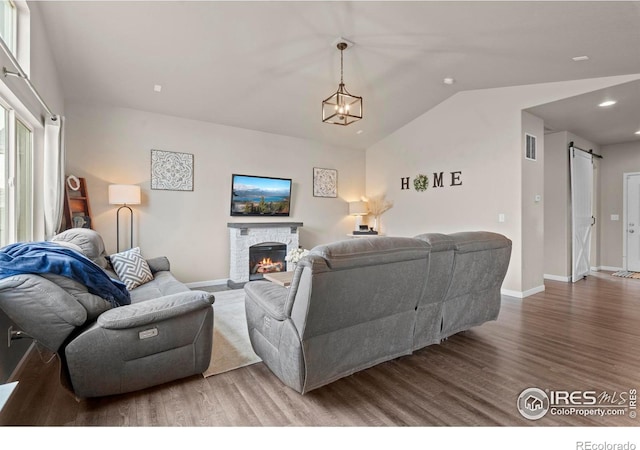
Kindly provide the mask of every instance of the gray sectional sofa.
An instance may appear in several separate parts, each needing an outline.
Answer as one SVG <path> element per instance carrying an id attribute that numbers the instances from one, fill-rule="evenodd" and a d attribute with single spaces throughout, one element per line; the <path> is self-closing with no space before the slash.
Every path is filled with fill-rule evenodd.
<path id="1" fill-rule="evenodd" d="M 255 352 L 284 384 L 303 394 L 361 370 L 439 342 L 451 335 L 497 318 L 501 303 L 500 289 L 508 268 L 511 252 L 511 241 L 502 235 L 486 232 L 466 232 L 447 235 L 431 233 L 409 238 L 380 237 L 348 240 L 315 247 L 297 266 L 291 286 L 287 288 L 265 281 L 254 281 L 245 285 L 247 319 L 250 339 Z"/>
<path id="2" fill-rule="evenodd" d="M 25 332 L 43 346 L 58 354 L 61 361 L 61 381 L 79 397 L 95 397 L 130 392 L 204 372 L 209 366 L 213 335 L 213 294 L 201 291 L 192 291 L 171 274 L 168 260 L 163 257 L 147 260 L 154 279 L 130 291 L 131 304 L 115 308 L 102 298 L 87 291 L 87 287 L 75 280 L 56 274 L 24 274 L 14 275 L 0 280 L 0 308 Z M 119 279 L 108 264 L 102 239 L 97 232 L 86 229 L 72 229 L 55 236 L 53 242 L 75 249 L 104 269 L 113 279 Z"/>

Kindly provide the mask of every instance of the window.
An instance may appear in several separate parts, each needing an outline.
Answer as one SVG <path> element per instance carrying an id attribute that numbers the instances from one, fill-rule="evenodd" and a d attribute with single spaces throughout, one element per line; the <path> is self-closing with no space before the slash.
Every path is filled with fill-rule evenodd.
<path id="1" fill-rule="evenodd" d="M 0 247 L 13 242 L 31 240 L 33 236 L 33 159 L 32 130 L 16 116 L 15 111 L 4 104 L 0 104 Z"/>
<path id="2" fill-rule="evenodd" d="M 17 31 L 16 22 L 17 15 L 16 6 L 13 1 L 7 0 L 0 0 L 0 36 L 12 53 L 16 56 L 16 39 Z"/>

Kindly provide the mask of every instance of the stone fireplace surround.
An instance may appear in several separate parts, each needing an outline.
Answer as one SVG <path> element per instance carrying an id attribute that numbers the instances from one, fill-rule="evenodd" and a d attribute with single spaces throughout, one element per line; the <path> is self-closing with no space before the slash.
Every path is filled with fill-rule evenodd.
<path id="1" fill-rule="evenodd" d="M 268 242 L 275 242 L 287 245 L 287 254 L 291 249 L 299 247 L 299 235 L 298 228 L 303 226 L 303 222 L 277 222 L 255 223 L 239 223 L 228 223 L 230 239 L 230 261 L 229 278 L 227 285 L 231 288 L 239 288 L 249 281 L 249 249 L 252 245 Z M 289 266 L 288 270 L 292 270 Z"/>

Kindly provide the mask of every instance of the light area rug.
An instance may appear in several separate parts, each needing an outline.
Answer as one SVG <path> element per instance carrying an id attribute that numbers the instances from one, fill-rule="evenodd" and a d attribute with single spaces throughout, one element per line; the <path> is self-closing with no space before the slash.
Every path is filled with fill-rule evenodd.
<path id="1" fill-rule="evenodd" d="M 202 375 L 207 377 L 250 365 L 262 361 L 254 352 L 249 339 L 244 304 L 244 289 L 215 292 L 214 313 L 214 330 L 211 362 L 209 367 Z"/>
<path id="2" fill-rule="evenodd" d="M 613 276 L 627 278 L 640 279 L 640 273 L 636 272 L 632 272 L 624 270 L 623 271 L 619 271 L 612 274 Z"/>

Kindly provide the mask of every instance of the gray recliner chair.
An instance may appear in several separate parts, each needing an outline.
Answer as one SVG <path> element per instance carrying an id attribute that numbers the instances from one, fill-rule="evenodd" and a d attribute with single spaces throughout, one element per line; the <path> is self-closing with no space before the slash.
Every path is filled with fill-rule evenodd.
<path id="1" fill-rule="evenodd" d="M 146 260 L 155 279 L 130 291 L 131 304 L 113 308 L 109 302 L 91 293 L 81 283 L 57 274 L 26 274 L 14 275 L 0 280 L 0 308 L 26 333 L 41 345 L 57 354 L 61 361 L 61 381 L 78 397 L 96 397 L 130 392 L 204 372 L 210 363 L 213 334 L 213 294 L 201 291 L 192 291 L 172 276 L 167 258 L 162 257 Z M 85 229 L 72 229 L 55 236 L 53 241 L 81 252 L 101 267 L 114 279 L 118 279 L 107 261 L 102 239 L 96 231 Z"/>

